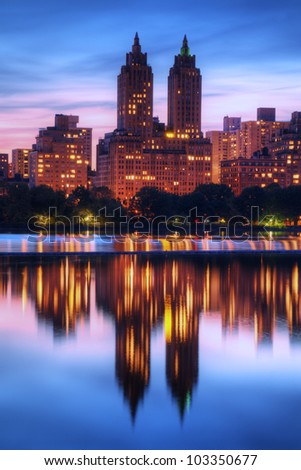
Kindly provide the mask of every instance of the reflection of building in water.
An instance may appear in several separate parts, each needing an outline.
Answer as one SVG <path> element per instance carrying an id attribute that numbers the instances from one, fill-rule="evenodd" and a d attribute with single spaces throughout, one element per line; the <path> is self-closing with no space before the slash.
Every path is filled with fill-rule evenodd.
<path id="1" fill-rule="evenodd" d="M 126 256 L 108 257 L 98 260 L 96 264 L 96 291 L 97 305 L 115 317 L 116 333 L 116 376 L 130 407 L 133 420 L 135 417 L 139 401 L 143 399 L 145 390 L 149 384 L 150 372 L 150 340 L 151 328 L 156 325 L 163 303 L 163 271 L 156 271 L 152 263 L 144 257 L 143 261 L 136 256 Z"/>
<path id="2" fill-rule="evenodd" d="M 151 328 L 162 321 L 168 294 L 174 302 L 179 302 L 180 296 L 187 300 L 186 285 L 191 285 L 195 307 L 194 311 L 202 311 L 203 315 L 220 312 L 224 331 L 236 330 L 241 326 L 253 330 L 258 343 L 272 336 L 278 319 L 285 321 L 291 336 L 301 331 L 300 262 L 294 258 L 252 254 L 245 257 L 238 255 L 225 256 L 195 257 L 132 255 L 110 256 L 87 259 L 74 256 L 59 258 L 36 258 L 2 257 L 0 261 L 0 299 L 10 295 L 14 298 L 21 298 L 24 306 L 29 298 L 34 301 L 40 318 L 45 318 L 52 322 L 55 330 L 68 332 L 74 329 L 78 318 L 88 316 L 90 308 L 89 299 L 91 269 L 95 270 L 96 284 L 96 305 L 117 318 L 118 322 L 135 312 L 148 321 Z"/>
<path id="3" fill-rule="evenodd" d="M 0 257 L 0 299 L 3 298 L 7 298 L 8 288 L 9 275 L 8 272 L 8 267 L 7 263 L 8 259 L 5 257 Z"/>
<path id="4" fill-rule="evenodd" d="M 149 383 L 150 373 L 150 328 L 149 315 L 142 316 L 139 311 L 134 309 L 130 315 L 125 314 L 116 318 L 116 374 L 119 384 L 123 388 L 124 396 L 128 401 L 133 419 L 135 418 L 139 401 L 143 398 L 145 390 Z"/>
<path id="5" fill-rule="evenodd" d="M 185 411 L 190 405 L 193 388 L 196 384 L 198 379 L 198 344 L 199 322 L 199 314 L 204 306 L 204 293 L 202 286 L 205 282 L 203 263 L 199 259 L 199 265 L 188 260 L 182 260 L 180 263 L 176 260 L 169 260 L 166 264 L 166 270 L 167 276 L 165 281 L 164 304 L 164 321 L 166 345 L 166 371 L 167 381 L 172 393 L 173 397 L 177 400 L 181 417 L 183 417 Z"/>
<path id="6" fill-rule="evenodd" d="M 191 302 L 194 293 L 190 290 L 189 297 L 181 295 L 175 300 L 168 296 L 166 298 L 164 324 L 165 322 L 166 348 L 166 369 L 167 381 L 171 389 L 172 395 L 177 400 L 181 417 L 183 417 L 185 411 L 190 405 L 193 388 L 196 384 L 198 379 L 198 345 L 199 311 L 194 311 Z"/>
<path id="7" fill-rule="evenodd" d="M 95 267 L 96 273 L 96 293 L 97 305 L 106 312 L 114 315 L 116 326 L 116 375 L 133 412 L 142 398 L 149 381 L 150 369 L 150 334 L 153 327 L 164 318 L 166 341 L 166 368 L 167 380 L 173 395 L 178 400 L 181 414 L 190 401 L 193 387 L 197 383 L 198 367 L 198 313 L 205 315 L 220 313 L 224 332 L 237 330 L 243 328 L 254 332 L 255 340 L 259 343 L 272 341 L 277 318 L 285 317 L 291 336 L 301 329 L 301 303 L 299 299 L 300 285 L 299 275 L 300 265 L 286 258 L 285 265 L 281 258 L 272 258 L 255 254 L 250 257 L 233 256 L 205 257 L 155 257 L 127 255 L 97 259 Z"/>
<path id="8" fill-rule="evenodd" d="M 224 331 L 236 329 L 239 325 L 254 329 L 255 340 L 259 343 L 272 341 L 277 319 L 283 318 L 287 323 L 290 334 L 295 334 L 300 327 L 301 319 L 300 285 L 299 274 L 300 266 L 290 258 L 286 258 L 285 264 L 281 258 L 272 258 L 264 256 L 254 255 L 245 259 L 236 257 L 220 263 L 218 276 L 220 284 L 219 301 L 219 308 L 221 312 Z M 215 283 L 218 281 L 212 278 Z"/>
<path id="9" fill-rule="evenodd" d="M 140 257 L 136 255 L 121 255 L 119 256 L 108 256 L 98 259 L 95 264 L 96 290 L 96 299 L 97 307 L 102 309 L 118 318 L 131 314 L 133 310 L 139 311 L 143 317 L 149 316 L 151 326 L 156 326 L 160 313 L 163 309 L 164 301 L 163 291 L 164 283 L 164 271 L 162 263 L 159 259 L 152 259 L 151 261 L 145 257 Z"/>
<path id="10" fill-rule="evenodd" d="M 116 325 L 116 374 L 119 382 L 130 405 L 132 415 L 135 416 L 139 400 L 143 398 L 145 389 L 149 383 L 150 371 L 150 339 L 151 329 L 165 317 L 164 321 L 170 323 L 171 329 L 168 341 L 168 354 L 167 374 L 170 379 L 173 394 L 179 399 L 180 408 L 184 408 L 181 403 L 184 399 L 188 403 L 192 388 L 197 379 L 198 361 L 197 337 L 198 333 L 198 313 L 201 308 L 203 295 L 201 290 L 194 283 L 198 284 L 201 278 L 197 274 L 199 267 L 190 261 L 182 259 L 181 261 L 170 258 L 154 257 L 153 258 L 125 255 L 117 257 L 108 257 L 98 260 L 96 266 L 96 288 L 97 304 L 107 312 L 114 314 Z M 178 375 L 176 371 L 172 372 L 172 365 L 173 357 L 180 359 Z M 168 304 L 170 304 L 170 318 L 168 319 Z M 183 367 L 185 362 L 186 377 Z M 182 342 L 177 345 L 178 339 Z"/>
<path id="11" fill-rule="evenodd" d="M 68 256 L 56 262 L 47 262 L 37 265 L 36 270 L 33 289 L 35 292 L 36 308 L 40 319 L 44 319 L 52 323 L 55 335 L 67 335 L 71 332 L 75 331 L 77 320 L 84 319 L 90 314 L 90 284 L 91 272 L 90 261 L 69 257 Z"/>
<path id="12" fill-rule="evenodd" d="M 219 267 L 218 280 L 220 286 L 219 291 L 219 309 L 221 313 L 223 330 L 228 331 L 236 330 L 241 326 L 254 329 L 254 333 L 256 342 L 270 342 L 272 338 L 275 325 L 275 320 L 276 312 L 279 306 L 276 302 L 276 293 L 277 282 L 283 282 L 277 278 L 281 273 L 272 267 L 270 262 L 264 262 L 261 257 L 256 255 L 247 259 L 235 257 L 231 259 L 222 260 Z M 216 283 L 216 279 L 212 280 Z"/>
<path id="13" fill-rule="evenodd" d="M 24 307 L 29 297 L 35 302 L 37 314 L 39 319 L 43 319 L 52 324 L 55 335 L 67 335 L 75 330 L 78 319 L 84 319 L 90 314 L 90 280 L 91 272 L 90 261 L 72 257 L 50 259 L 46 258 L 42 261 L 34 259 L 30 259 L 25 265 L 18 260 L 10 264 L 9 272 L 10 285 L 12 297 L 21 297 Z M 7 281 L 3 282 L 5 278 L 0 277 L 0 295 Z"/>
<path id="14" fill-rule="evenodd" d="M 294 262 L 291 272 L 291 282 L 285 284 L 284 290 L 285 304 L 285 309 L 286 315 L 290 336 L 291 341 L 300 340 L 301 338 L 301 300 L 300 293 L 301 289 L 300 268 L 300 263 Z"/>
<path id="15" fill-rule="evenodd" d="M 198 378 L 198 347 L 199 311 L 205 316 L 220 315 L 224 333 L 242 329 L 254 334 L 257 343 L 272 341 L 275 328 L 281 328 L 284 332 L 286 324 L 291 339 L 301 337 L 300 262 L 293 257 L 285 257 L 253 254 L 245 257 L 237 255 L 216 256 L 196 256 L 162 255 L 151 256 L 139 255 L 98 256 L 89 258 L 75 256 L 48 258 L 0 258 L 0 298 L 22 299 L 22 306 L 30 299 L 35 303 L 38 318 L 47 320 L 52 325 L 56 335 L 74 331 L 79 320 L 86 319 L 90 312 L 90 284 L 91 272 L 95 277 L 97 308 L 113 318 L 116 329 L 116 376 L 134 417 L 150 380 L 150 356 L 151 330 L 164 321 L 166 346 L 166 370 L 167 382 L 172 394 L 178 401 L 181 415 L 189 403 Z"/>

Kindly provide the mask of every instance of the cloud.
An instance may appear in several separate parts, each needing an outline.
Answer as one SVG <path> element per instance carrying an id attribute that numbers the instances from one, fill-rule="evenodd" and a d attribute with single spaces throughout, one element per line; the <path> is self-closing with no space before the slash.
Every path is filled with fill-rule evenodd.
<path id="1" fill-rule="evenodd" d="M 58 68 L 58 72 L 64 75 L 75 74 L 78 76 L 91 76 L 91 75 L 100 77 L 104 76 L 105 77 L 115 74 L 115 75 L 119 72 L 121 64 L 121 59 L 120 54 L 114 53 L 105 53 L 104 54 L 88 55 L 84 57 L 76 58 L 72 60 L 67 61 L 67 63 Z"/>
<path id="2" fill-rule="evenodd" d="M 70 102 L 63 104 L 59 102 L 55 103 L 52 101 L 38 101 L 34 103 L 31 101 L 26 102 L 18 104 L 19 103 L 13 103 L 1 106 L 1 112 L 15 112 L 16 110 L 37 109 L 42 109 L 55 110 L 60 109 L 61 111 L 65 111 L 71 109 L 92 108 L 96 108 L 108 110 L 116 109 L 116 102 L 112 101 L 86 101 Z"/>
<path id="3" fill-rule="evenodd" d="M 208 98 L 224 97 L 228 95 L 228 93 L 224 93 L 226 92 L 222 93 L 203 93 L 203 97 Z"/>
<path id="4" fill-rule="evenodd" d="M 276 0 L 261 1 L 221 0 L 202 1 L 156 0 L 147 3 L 136 0 L 118 0 L 114 2 L 94 0 L 84 3 L 78 0 L 71 2 L 42 2 L 38 0 L 12 0 L 1 3 L 0 68 L 1 122 L 20 123 L 26 118 L 31 120 L 31 140 L 40 125 L 51 125 L 52 117 L 55 112 L 75 112 L 100 133 L 115 127 L 117 75 L 125 61 L 125 54 L 130 50 L 136 29 L 140 36 L 143 51 L 148 53 L 148 61 L 152 65 L 155 79 L 154 99 L 155 112 L 164 120 L 167 106 L 167 77 L 175 55 L 179 52 L 184 33 L 188 35 L 189 44 L 203 75 L 203 121 L 214 127 L 218 126 L 224 114 L 236 113 L 251 117 L 256 106 L 265 100 L 280 108 L 283 116 L 300 99 L 299 84 L 301 30 L 299 26 L 301 7 L 300 0 L 289 0 L 285 5 Z M 8 134 L 13 148 L 13 132 Z"/>

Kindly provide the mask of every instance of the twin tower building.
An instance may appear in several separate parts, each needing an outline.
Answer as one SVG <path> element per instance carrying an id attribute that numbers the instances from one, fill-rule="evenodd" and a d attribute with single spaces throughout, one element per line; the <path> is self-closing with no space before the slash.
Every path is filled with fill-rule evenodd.
<path id="1" fill-rule="evenodd" d="M 185 194 L 193 191 L 197 185 L 211 182 L 211 145 L 208 140 L 203 139 L 201 131 L 201 94 L 202 78 L 199 70 L 195 64 L 195 56 L 190 54 L 187 39 L 185 35 L 180 53 L 176 57 L 168 78 L 168 122 L 166 126 L 153 116 L 153 75 L 151 66 L 147 62 L 147 54 L 142 52 L 138 34 L 136 34 L 131 52 L 126 54 L 126 64 L 121 67 L 121 72 L 118 77 L 117 128 L 114 132 L 106 134 L 104 139 L 99 141 L 97 156 L 97 171 L 98 177 L 97 186 L 108 186 L 125 205 L 143 186 L 150 186 L 176 194 Z"/>

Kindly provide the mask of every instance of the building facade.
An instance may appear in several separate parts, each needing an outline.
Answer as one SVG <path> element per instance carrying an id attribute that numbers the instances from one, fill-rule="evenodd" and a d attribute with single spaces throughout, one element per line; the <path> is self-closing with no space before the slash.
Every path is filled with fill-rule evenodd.
<path id="1" fill-rule="evenodd" d="M 294 111 L 292 114 L 290 129 L 293 133 L 296 133 L 301 134 L 301 112 Z"/>
<path id="2" fill-rule="evenodd" d="M 262 108 L 257 108 L 257 120 L 259 121 L 263 120 L 261 121 L 275 122 L 276 120 L 276 108 L 264 108 L 260 107 Z"/>
<path id="3" fill-rule="evenodd" d="M 230 143 L 229 136 L 230 138 L 229 132 L 217 131 L 207 131 L 206 136 L 210 141 L 212 145 L 212 182 L 216 184 L 220 183 L 220 163 L 222 160 L 226 160 L 230 158 L 229 150 L 230 148 L 229 141 Z"/>
<path id="4" fill-rule="evenodd" d="M 282 188 L 292 185 L 297 185 L 301 184 L 301 129 L 298 125 L 298 117 L 301 113 L 294 112 L 290 122 L 286 122 L 250 121 L 241 125 L 243 129 L 245 125 L 247 130 L 252 131 L 248 137 L 250 144 L 253 149 L 258 148 L 250 157 L 248 153 L 242 153 L 237 157 L 230 156 L 228 159 L 225 158 L 220 161 L 221 173 L 221 182 L 230 186 L 235 194 L 239 194 L 244 189 L 248 187 L 255 186 L 265 187 L 273 183 L 277 183 Z"/>
<path id="5" fill-rule="evenodd" d="M 142 52 L 137 32 L 132 47 L 132 51 L 126 54 L 126 64 L 121 67 L 121 72 L 118 77 L 117 114 L 117 128 L 121 130 L 125 128 L 128 132 L 142 136 L 146 141 L 152 135 L 153 117 L 153 76 L 152 69 L 147 63 L 147 54 Z"/>
<path id="6" fill-rule="evenodd" d="M 0 153 L 0 180 L 4 180 L 8 179 L 9 167 L 8 158 L 8 154 L 2 153 Z"/>
<path id="7" fill-rule="evenodd" d="M 221 181 L 221 174 L 220 170 L 221 166 L 221 161 L 226 160 L 238 158 L 240 155 L 240 130 L 228 132 L 222 131 L 207 131 L 206 136 L 210 141 L 212 145 L 212 182 L 218 185 Z"/>
<path id="8" fill-rule="evenodd" d="M 32 149 L 17 148 L 19 149 L 13 149 L 12 152 L 12 176 L 15 177 L 15 175 L 19 175 L 22 179 L 28 179 L 30 175 L 30 154 L 32 151 Z"/>
<path id="9" fill-rule="evenodd" d="M 233 117 L 225 116 L 223 119 L 223 131 L 226 132 L 233 132 L 239 130 L 240 130 L 241 124 L 241 118 L 239 117 Z"/>
<path id="10" fill-rule="evenodd" d="M 169 73 L 168 80 L 168 128 L 172 129 L 175 134 L 178 138 L 184 137 L 193 138 L 200 138 L 201 132 L 201 101 L 202 79 L 199 69 L 195 66 L 196 60 L 195 55 L 191 55 L 186 34 L 183 40 L 183 44 L 180 53 L 175 56 L 174 64 Z"/>
<path id="11" fill-rule="evenodd" d="M 241 127 L 239 142 L 240 147 L 239 152 L 241 157 L 247 158 L 251 158 L 255 152 L 261 151 L 263 148 L 268 147 L 271 142 L 280 137 L 288 130 L 290 126 L 290 122 L 274 121 L 264 121 L 250 121 L 242 122 Z"/>
<path id="12" fill-rule="evenodd" d="M 78 186 L 82 186 L 87 187 L 88 177 L 88 170 L 91 164 L 92 129 L 88 128 L 77 128 L 78 116 L 55 115 L 55 126 L 40 130 L 36 140 L 35 150 L 30 153 L 30 186 L 47 185 L 51 187 L 55 190 L 62 190 L 69 194 Z"/>
<path id="13" fill-rule="evenodd" d="M 273 183 L 276 183 L 283 188 L 287 186 L 288 170 L 287 160 L 283 157 L 273 157 L 269 155 L 267 156 L 253 156 L 252 158 L 246 159 L 241 157 L 233 160 L 225 160 L 221 162 L 221 182 L 229 186 L 233 191 L 235 195 L 239 195 L 245 188 L 256 186 L 265 187 Z"/>
<path id="14" fill-rule="evenodd" d="M 249 159 L 240 158 L 231 160 L 225 160 L 221 162 L 221 183 L 228 185 L 233 191 L 235 195 L 239 195 L 246 188 L 255 186 L 266 187 L 274 183 L 278 184 L 282 189 L 291 185 L 297 185 L 301 184 L 301 157 L 297 155 L 291 156 L 287 154 L 280 155 L 266 155 L 254 156 Z"/>
<path id="15" fill-rule="evenodd" d="M 199 70 L 195 66 L 195 56 L 190 55 L 187 39 L 185 35 L 180 55 L 176 56 L 175 65 L 170 71 L 168 92 L 169 124 L 168 128 L 152 116 L 153 102 L 153 80 L 151 68 L 146 62 L 146 54 L 142 54 L 138 36 L 136 33 L 131 53 L 126 55 L 126 65 L 122 67 L 118 80 L 118 104 L 117 129 L 99 142 L 97 154 L 97 171 L 96 186 L 108 186 L 124 205 L 128 204 L 132 197 L 144 186 L 152 186 L 162 190 L 178 194 L 185 194 L 193 191 L 198 184 L 211 182 L 211 146 L 210 141 L 202 138 L 200 126 L 201 120 L 201 78 Z M 180 101 L 177 95 L 181 95 Z"/>

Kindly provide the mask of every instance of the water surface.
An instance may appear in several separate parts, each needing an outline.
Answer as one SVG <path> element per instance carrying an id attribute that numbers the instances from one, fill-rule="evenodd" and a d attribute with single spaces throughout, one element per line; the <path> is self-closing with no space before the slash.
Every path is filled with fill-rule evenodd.
<path id="1" fill-rule="evenodd" d="M 5 449 L 173 449 L 212 449 L 301 448 L 301 308 L 300 296 L 301 278 L 301 257 L 286 255 L 166 255 L 134 255 L 0 256 L 0 448 Z"/>
<path id="2" fill-rule="evenodd" d="M 0 234 L 0 254 L 42 254 L 55 253 L 60 254 L 75 253 L 79 254 L 98 253 L 141 253 L 184 252 L 189 251 L 199 253 L 232 252 L 276 252 L 280 253 L 287 252 L 301 253 L 301 236 L 287 236 L 281 238 L 270 232 L 248 238 L 248 235 L 243 235 L 241 239 L 235 239 L 216 237 L 176 237 L 169 235 L 162 237 L 147 237 L 142 235 L 104 236 L 94 235 L 93 233 L 82 235 L 59 235 L 43 236 L 24 234 Z"/>

